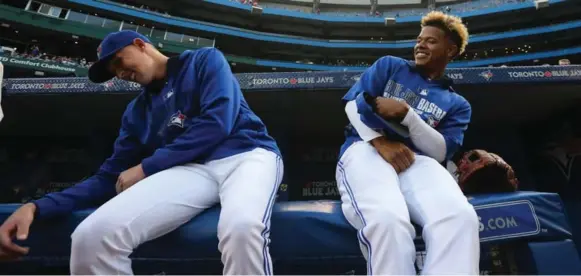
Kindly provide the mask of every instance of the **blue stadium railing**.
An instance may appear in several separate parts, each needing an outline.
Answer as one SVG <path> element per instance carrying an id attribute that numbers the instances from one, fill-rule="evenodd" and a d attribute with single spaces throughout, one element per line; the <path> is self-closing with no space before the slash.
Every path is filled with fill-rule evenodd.
<path id="1" fill-rule="evenodd" d="M 69 2 L 85 5 L 91 7 L 109 11 L 146 20 L 165 24 L 182 28 L 186 28 L 220 34 L 246 38 L 255 40 L 279 43 L 294 44 L 318 47 L 346 49 L 352 48 L 361 49 L 395 49 L 412 48 L 415 42 L 411 41 L 381 42 L 350 42 L 322 40 L 302 37 L 252 31 L 239 28 L 176 17 L 169 17 L 146 11 L 94 0 L 69 0 Z M 471 43 L 513 38 L 532 35 L 536 35 L 563 30 L 581 28 L 581 21 L 576 21 L 549 26 L 491 34 L 472 35 L 470 38 Z"/>
<path id="2" fill-rule="evenodd" d="M 491 65 L 500 65 L 518 62 L 550 58 L 556 58 L 561 57 L 565 58 L 574 55 L 581 54 L 581 47 L 574 47 L 570 48 L 549 51 L 525 54 L 521 54 L 495 58 L 488 58 L 479 60 L 463 61 L 459 61 L 448 64 L 448 68 L 458 68 L 477 67 Z M 266 60 L 256 59 L 256 65 L 271 67 L 288 68 L 308 70 L 327 71 L 358 71 L 366 69 L 368 67 L 344 66 L 346 67 L 338 66 L 317 65 L 303 64 L 298 64 L 290 62 L 286 62 Z"/>
<path id="3" fill-rule="evenodd" d="M 581 65 L 572 65 L 570 66 L 535 66 L 480 68 L 448 68 L 445 73 L 457 84 L 470 84 L 474 85 L 487 84 L 507 84 L 530 83 L 559 84 L 570 83 L 581 84 Z M 264 91 L 270 89 L 278 91 L 282 89 L 310 89 L 313 93 L 317 93 L 324 89 L 347 89 L 353 86 L 359 79 L 362 71 L 355 72 L 288 72 L 266 73 L 251 73 L 235 74 L 243 91 Z M 9 78 L 4 81 L 4 93 L 9 96 L 18 94 L 27 95 L 41 94 L 102 93 L 116 92 L 131 93 L 141 91 L 141 85 L 121 80 L 115 78 L 103 84 L 92 83 L 85 77 L 77 78 Z"/>

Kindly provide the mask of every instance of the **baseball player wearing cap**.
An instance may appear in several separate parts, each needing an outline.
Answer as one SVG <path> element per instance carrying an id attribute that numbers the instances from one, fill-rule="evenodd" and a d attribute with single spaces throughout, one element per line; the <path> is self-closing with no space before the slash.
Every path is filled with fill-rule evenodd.
<path id="1" fill-rule="evenodd" d="M 346 132 L 346 141 L 342 147 L 336 173 L 336 177 L 343 204 L 342 208 L 346 218 L 357 230 L 362 252 L 368 262 L 368 274 L 415 274 L 415 233 L 412 221 L 423 227 L 422 236 L 426 243 L 427 251 L 423 274 L 470 274 L 475 275 L 479 273 L 479 222 L 475 211 L 463 194 L 452 176 L 441 163 L 449 159 L 460 146 L 471 115 L 471 107 L 465 99 L 453 91 L 444 73 L 449 61 L 463 52 L 467 43 L 468 33 L 460 18 L 447 15 L 440 12 L 431 12 L 422 19 L 422 27 L 414 49 L 415 62 L 389 56 L 381 58 L 365 71 L 357 82 L 343 98 L 347 115 L 350 122 Z"/>
<path id="2" fill-rule="evenodd" d="M 219 249 L 222 254 L 225 274 L 272 274 L 272 265 L 268 248 L 270 217 L 277 189 L 283 174 L 283 166 L 277 144 L 269 135 L 262 121 L 251 110 L 245 100 L 238 83 L 222 53 L 215 48 L 204 48 L 194 51 L 185 51 L 179 56 L 168 58 L 154 48 L 147 38 L 133 31 L 120 31 L 107 36 L 98 48 L 99 60 L 89 69 L 89 77 L 94 82 L 104 82 L 114 77 L 141 84 L 145 88 L 128 106 L 122 117 L 119 135 L 115 142 L 113 155 L 103 163 L 96 175 L 64 191 L 49 194 L 40 199 L 22 206 L 0 227 L 2 258 L 18 257 L 29 251 L 11 242 L 11 234 L 20 240 L 26 239 L 32 219 L 46 219 L 105 202 L 79 225 L 73 233 L 70 266 L 71 274 L 132 274 L 130 255 L 136 246 L 172 231 L 208 208 L 220 202 L 221 210 L 218 226 Z"/>

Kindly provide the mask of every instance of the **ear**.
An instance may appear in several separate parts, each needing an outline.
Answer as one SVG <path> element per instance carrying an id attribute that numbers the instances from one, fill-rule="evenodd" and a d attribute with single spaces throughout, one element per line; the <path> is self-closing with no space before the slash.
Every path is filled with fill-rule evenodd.
<path id="1" fill-rule="evenodd" d="M 139 48 L 139 49 L 144 50 L 145 50 L 146 44 L 146 42 L 139 38 L 135 38 L 133 41 L 133 44 Z"/>
<path id="2" fill-rule="evenodd" d="M 458 46 L 452 43 L 450 43 L 447 51 L 447 55 L 450 60 L 454 58 L 458 55 L 459 51 Z"/>

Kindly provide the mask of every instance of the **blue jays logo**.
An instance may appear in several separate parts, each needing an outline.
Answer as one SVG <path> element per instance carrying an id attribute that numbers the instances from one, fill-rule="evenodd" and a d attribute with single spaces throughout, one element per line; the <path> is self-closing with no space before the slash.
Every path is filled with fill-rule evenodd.
<path id="1" fill-rule="evenodd" d="M 182 128 L 184 127 L 184 123 L 187 117 L 187 116 L 181 113 L 181 111 L 177 111 L 176 113 L 172 115 L 168 123 L 168 126 L 176 126 Z"/>
<path id="2" fill-rule="evenodd" d="M 483 72 L 482 71 L 479 75 L 484 78 L 488 81 L 495 75 L 489 70 Z"/>
<path id="3" fill-rule="evenodd" d="M 97 54 L 99 60 L 101 57 L 102 47 L 100 44 L 97 49 Z"/>
<path id="4" fill-rule="evenodd" d="M 428 116 L 426 121 L 430 126 L 434 128 L 438 126 L 439 121 L 437 121 L 434 117 L 430 116 Z"/>

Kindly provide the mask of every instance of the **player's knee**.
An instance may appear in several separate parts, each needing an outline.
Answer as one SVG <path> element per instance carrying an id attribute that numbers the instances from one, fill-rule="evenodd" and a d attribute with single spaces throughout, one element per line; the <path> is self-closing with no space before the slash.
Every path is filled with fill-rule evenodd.
<path id="1" fill-rule="evenodd" d="M 479 230 L 479 222 L 477 214 L 472 205 L 468 203 L 462 205 L 454 215 L 453 219 L 458 226 L 466 232 L 472 234 L 477 234 L 478 236 Z"/>
<path id="2" fill-rule="evenodd" d="M 97 223 L 96 223 L 88 217 L 84 220 L 76 227 L 71 236 L 72 244 L 72 248 L 71 250 L 73 254 L 76 253 L 83 254 L 87 251 L 90 251 L 90 249 L 94 244 L 96 240 L 100 238 L 100 229 Z"/>
<path id="3" fill-rule="evenodd" d="M 92 220 L 90 216 L 76 227 L 71 236 L 71 251 L 70 266 L 71 274 L 76 275 L 89 274 L 91 265 L 95 262 L 99 251 L 102 235 L 102 231 L 97 221 Z"/>
<path id="4" fill-rule="evenodd" d="M 439 218 L 435 218 L 432 222 L 425 226 L 425 231 L 431 232 L 436 231 L 438 232 L 443 231 L 447 232 L 450 236 L 467 235 L 475 236 L 479 234 L 479 223 L 477 215 L 472 205 L 466 202 L 465 202 L 454 205 L 454 210 L 448 210 L 447 212 L 443 212 Z"/>
<path id="5" fill-rule="evenodd" d="M 243 214 L 239 214 L 234 216 L 220 218 L 218 229 L 219 229 L 219 237 L 222 242 L 230 242 L 239 245 L 249 244 L 251 240 L 261 239 L 261 233 L 265 230 L 265 225 L 260 218 Z"/>
<path id="6" fill-rule="evenodd" d="M 395 212 L 389 208 L 378 208 L 371 212 L 365 218 L 367 227 L 371 228 L 370 231 L 372 233 L 376 232 L 379 233 L 390 233 L 395 236 L 406 235 L 413 235 L 410 230 L 413 230 L 413 226 L 412 226 L 408 216 L 405 214 L 399 214 Z"/>
<path id="7" fill-rule="evenodd" d="M 130 240 L 129 230 L 126 222 L 113 218 L 102 219 L 89 216 L 77 226 L 71 236 L 72 244 L 71 253 L 80 257 L 76 258 L 80 263 L 84 260 L 89 260 L 102 251 L 114 252 L 116 250 L 123 250 L 131 244 Z"/>

